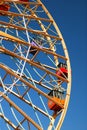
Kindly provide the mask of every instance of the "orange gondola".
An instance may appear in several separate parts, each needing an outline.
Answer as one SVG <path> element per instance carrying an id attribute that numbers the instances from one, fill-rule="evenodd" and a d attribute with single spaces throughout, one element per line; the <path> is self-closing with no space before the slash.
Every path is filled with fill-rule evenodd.
<path id="1" fill-rule="evenodd" d="M 52 101 L 50 100 L 48 100 L 48 105 L 49 109 L 55 111 L 59 111 L 64 108 L 65 99 L 63 98 L 62 97 L 64 93 L 64 91 L 61 91 L 57 89 L 52 89 L 54 90 L 51 90 L 49 94 L 48 94 L 55 102 Z M 56 102 L 58 103 L 57 104 L 55 103 Z"/>

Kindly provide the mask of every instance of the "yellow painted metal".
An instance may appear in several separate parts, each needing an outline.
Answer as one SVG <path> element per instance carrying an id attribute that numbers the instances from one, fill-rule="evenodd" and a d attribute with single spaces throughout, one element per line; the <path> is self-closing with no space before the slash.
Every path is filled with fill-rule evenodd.
<path id="1" fill-rule="evenodd" d="M 42 130 L 42 128 L 33 120 L 20 108 L 12 101 L 8 98 L 9 97 L 5 95 L 1 92 L 0 91 L 0 96 L 1 94 L 3 98 L 12 106 L 19 112 L 30 122 L 39 130 Z"/>

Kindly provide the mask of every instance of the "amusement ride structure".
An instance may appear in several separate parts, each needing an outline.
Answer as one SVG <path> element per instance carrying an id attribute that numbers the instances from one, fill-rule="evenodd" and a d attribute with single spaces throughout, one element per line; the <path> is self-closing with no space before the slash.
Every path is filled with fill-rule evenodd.
<path id="1" fill-rule="evenodd" d="M 0 0 L 0 129 L 7 130 L 60 130 L 67 110 L 70 97 L 71 85 L 71 69 L 69 57 L 67 48 L 61 33 L 58 27 L 49 12 L 41 1 L 42 0 Z"/>

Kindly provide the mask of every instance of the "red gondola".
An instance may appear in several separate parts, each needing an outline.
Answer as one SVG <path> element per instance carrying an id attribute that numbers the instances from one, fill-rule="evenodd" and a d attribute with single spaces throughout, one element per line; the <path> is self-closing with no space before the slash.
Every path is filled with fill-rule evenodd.
<path id="1" fill-rule="evenodd" d="M 0 10 L 7 11 L 9 11 L 10 7 L 8 4 L 1 4 L 0 6 Z"/>
<path id="2" fill-rule="evenodd" d="M 58 65 L 58 69 L 59 68 L 56 72 L 57 75 L 64 77 L 66 76 L 67 78 L 68 74 L 67 65 L 63 63 L 60 62 Z"/>

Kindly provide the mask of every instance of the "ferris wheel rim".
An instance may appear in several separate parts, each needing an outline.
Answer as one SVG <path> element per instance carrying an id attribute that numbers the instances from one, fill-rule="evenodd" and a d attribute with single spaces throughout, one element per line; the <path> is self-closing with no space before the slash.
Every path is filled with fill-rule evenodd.
<path id="1" fill-rule="evenodd" d="M 64 49 L 65 57 L 67 58 L 68 72 L 70 72 L 70 70 L 71 70 L 69 57 L 67 47 L 66 49 L 66 45 L 63 38 L 61 33 L 55 22 L 50 14 L 40 0 L 37 0 L 42 7 L 44 11 L 45 9 L 45 11 L 47 14 L 49 18 L 49 19 L 53 21 L 53 24 L 55 28 L 59 35 L 60 38 L 61 36 L 62 42 L 61 40 Z M 68 78 L 69 83 L 68 84 L 66 98 L 64 108 L 62 112 L 60 120 L 59 119 L 58 124 L 56 128 L 56 129 L 60 129 L 61 126 L 65 116 L 67 109 L 69 101 L 70 96 L 71 84 L 71 73 L 69 73 Z M 55 115 L 52 116 L 55 117 L 57 116 L 57 112 Z M 58 63 L 55 64 L 59 63 L 57 62 L 57 57 L 55 61 Z M 54 47 L 53 50 L 55 53 Z M 54 123 L 54 118 L 53 121 Z M 7 1 L 9 0 L 5 0 Z"/>

